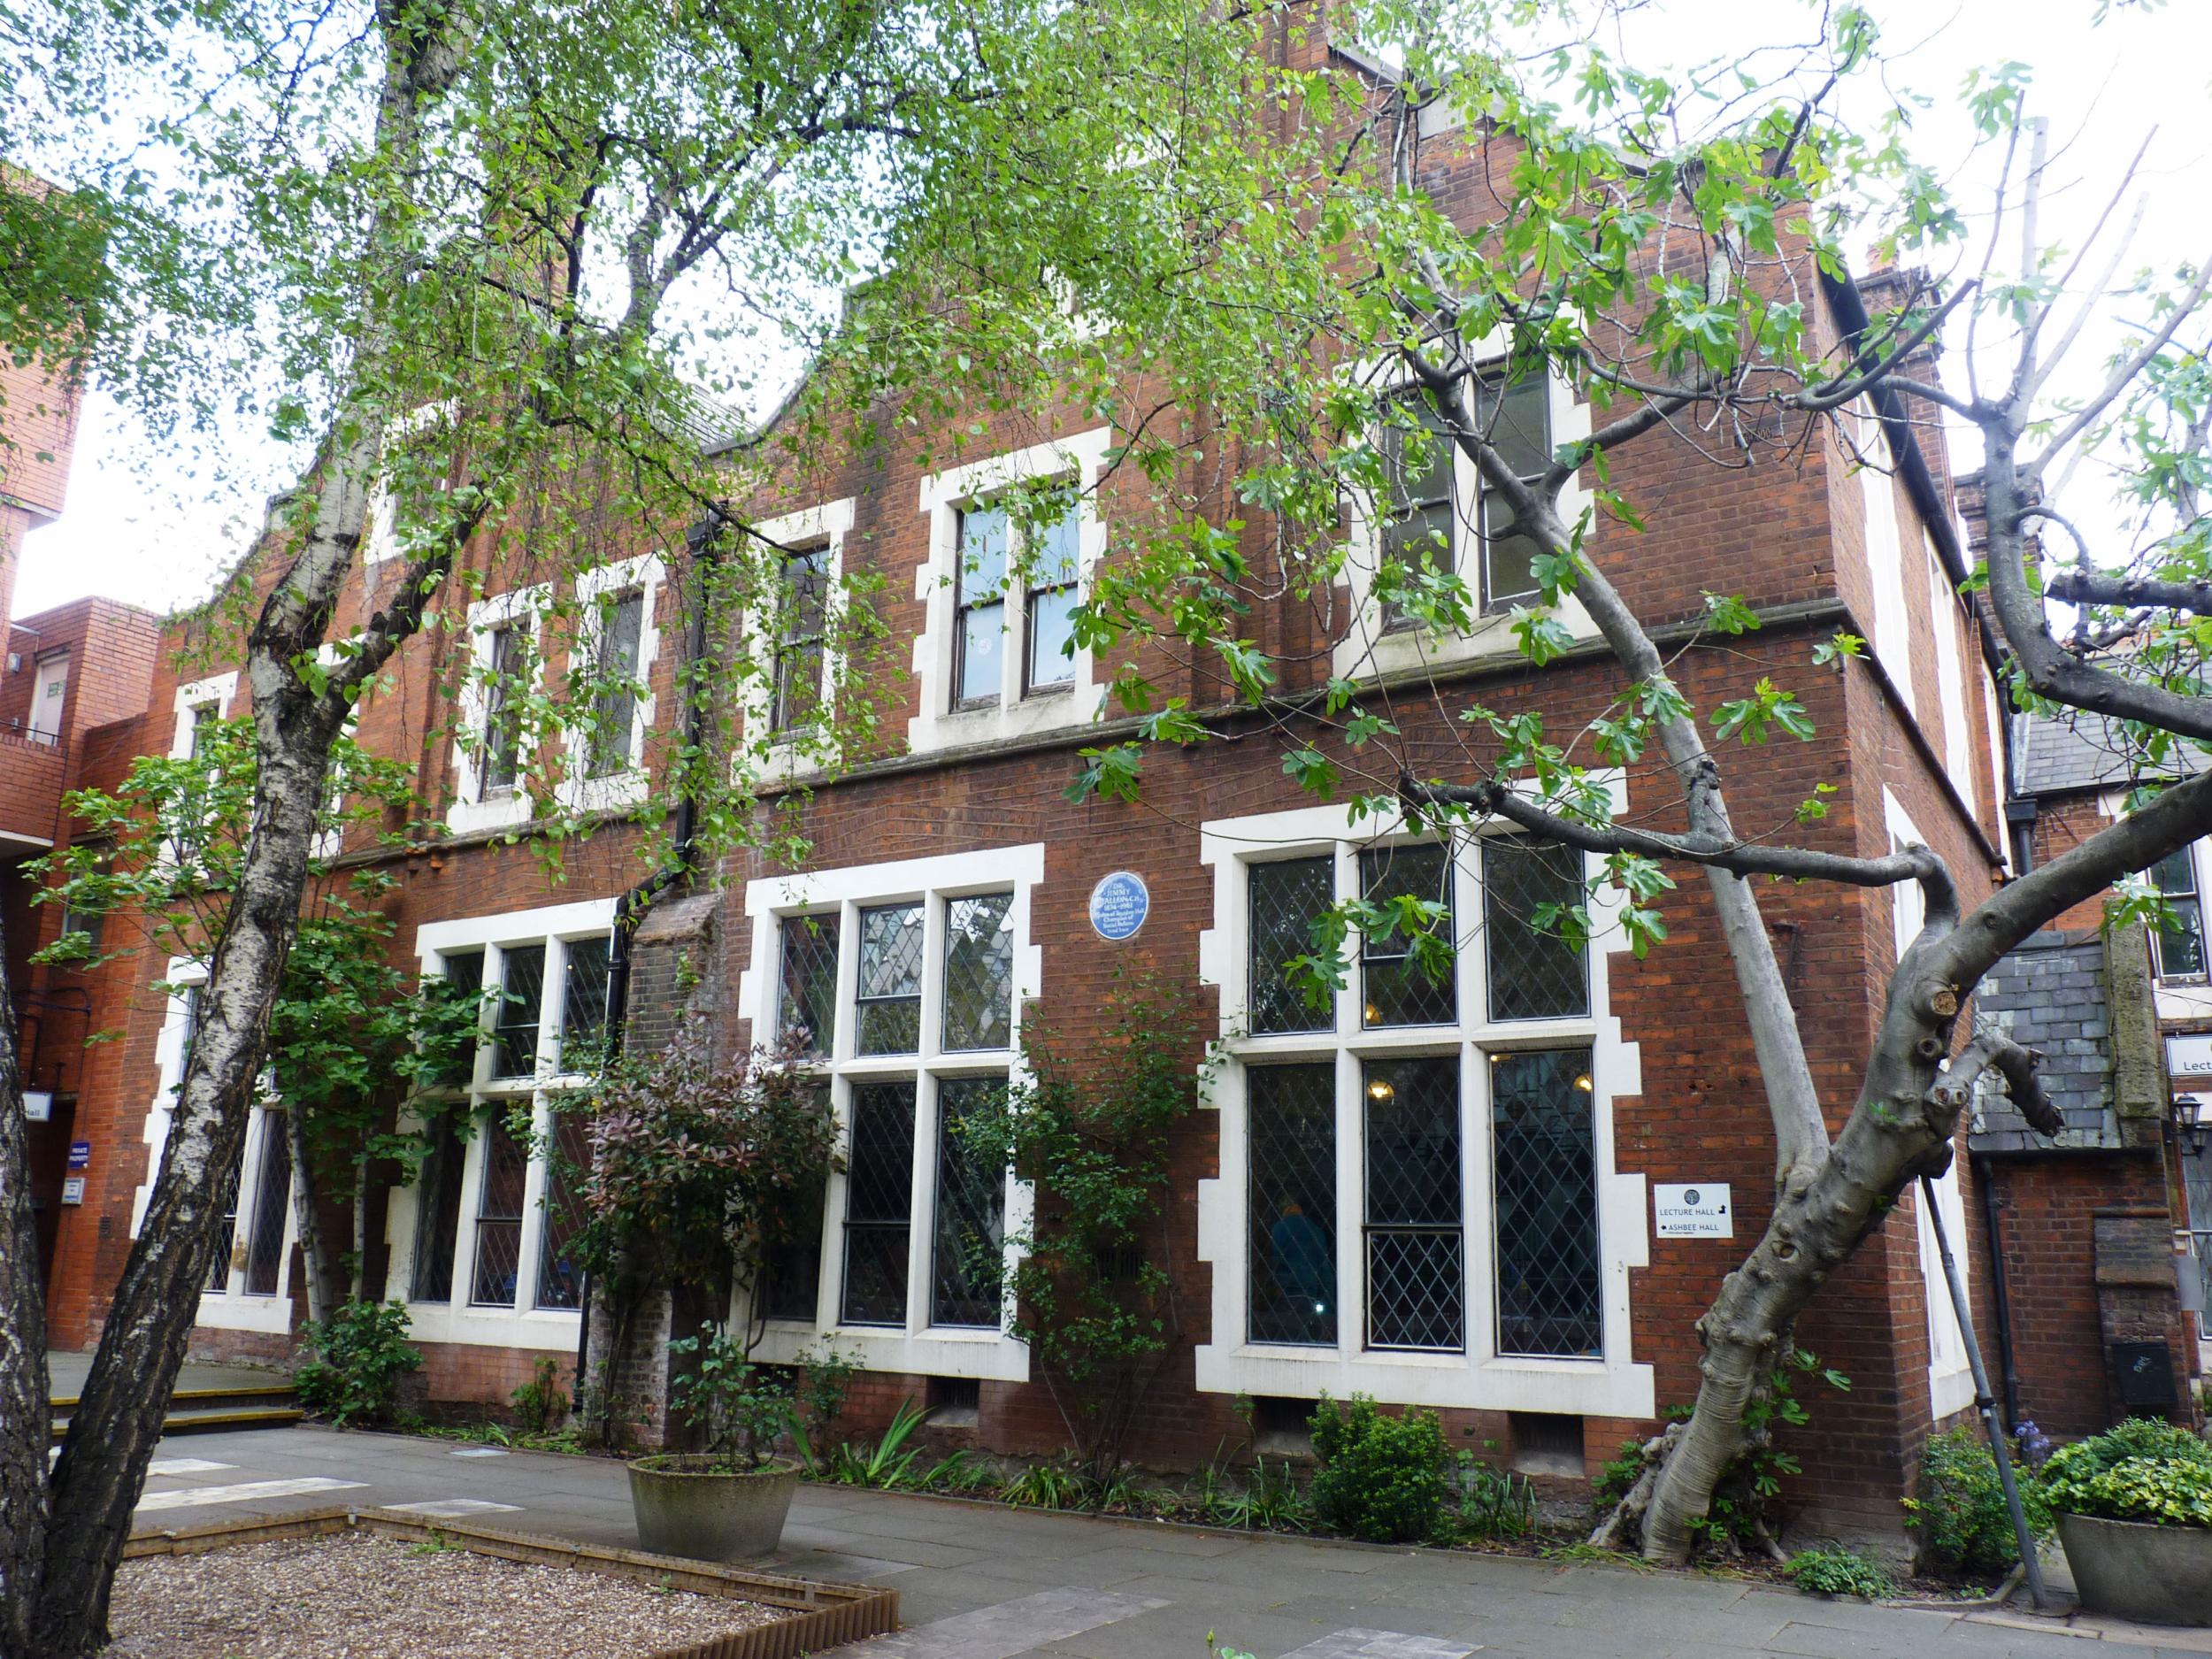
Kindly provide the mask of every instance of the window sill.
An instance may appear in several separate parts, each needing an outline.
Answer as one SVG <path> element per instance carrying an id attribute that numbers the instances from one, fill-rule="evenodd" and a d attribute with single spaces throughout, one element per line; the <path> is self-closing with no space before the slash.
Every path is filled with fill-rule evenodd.
<path id="1" fill-rule="evenodd" d="M 791 1364 L 812 1344 L 826 1340 L 854 1358 L 862 1370 L 926 1376 L 945 1376 L 1020 1383 L 1031 1379 L 1028 1348 L 1001 1331 L 934 1327 L 918 1332 L 892 1327 L 768 1320 L 756 1351 L 757 1359 L 765 1363 Z"/>
<path id="2" fill-rule="evenodd" d="M 511 791 L 503 795 L 488 795 L 476 801 L 455 801 L 449 809 L 447 818 L 448 829 L 456 833 L 467 833 L 520 826 L 529 821 L 532 803 L 526 793 Z"/>

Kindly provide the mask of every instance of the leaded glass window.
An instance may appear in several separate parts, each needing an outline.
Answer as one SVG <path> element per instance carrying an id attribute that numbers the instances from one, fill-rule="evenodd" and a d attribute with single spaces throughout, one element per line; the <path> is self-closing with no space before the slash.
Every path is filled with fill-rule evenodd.
<path id="1" fill-rule="evenodd" d="M 280 1110 L 261 1112 L 262 1144 L 243 1286 L 246 1294 L 270 1296 L 277 1294 L 281 1277 L 292 1186 L 292 1161 L 285 1114 Z"/>
<path id="2" fill-rule="evenodd" d="M 1363 1069 L 1365 1233 L 1369 1348 L 1455 1351 L 1465 1346 L 1465 1286 L 1462 1142 L 1457 1061 L 1452 1057 L 1422 1057 L 1368 1061 Z"/>
<path id="3" fill-rule="evenodd" d="M 784 563 L 783 611 L 775 649 L 771 728 L 777 733 L 788 733 L 814 719 L 821 704 L 826 632 L 829 548 L 825 544 L 787 554 Z"/>
<path id="4" fill-rule="evenodd" d="M 441 961 L 446 981 L 458 991 L 480 995 L 484 985 L 485 951 L 481 949 L 441 953 Z M 475 1044 L 465 1042 L 455 1056 L 449 1073 L 441 1079 L 449 1087 L 466 1087 L 473 1079 L 476 1054 Z"/>
<path id="5" fill-rule="evenodd" d="M 1595 1356 L 1602 1350 L 1602 1321 L 1590 1050 L 1579 1048 L 1493 1055 L 1491 1078 L 1499 1352 L 1543 1356 Z"/>
<path id="6" fill-rule="evenodd" d="M 1541 370 L 1508 381 L 1488 380 L 1477 382 L 1477 414 L 1482 429 L 1507 467 L 1525 482 L 1536 483 L 1551 465 L 1548 384 L 1546 373 Z M 1500 611 L 1539 598 L 1541 593 L 1532 563 L 1541 551 L 1539 542 L 1518 532 L 1517 518 L 1503 495 L 1486 486 L 1482 493 L 1483 599 L 1487 610 Z"/>
<path id="7" fill-rule="evenodd" d="M 565 979 L 560 1042 L 563 1067 L 572 1070 L 589 1061 L 604 1035 L 611 964 L 611 941 L 604 937 L 570 941 L 565 948 Z"/>
<path id="8" fill-rule="evenodd" d="M 791 1194 L 769 1226 L 762 1263 L 758 1301 L 764 1317 L 812 1322 L 818 1317 L 826 1182 L 816 1178 Z M 818 1084 L 814 1090 L 816 1109 L 825 1113 L 831 1110 L 827 1081 Z"/>
<path id="9" fill-rule="evenodd" d="M 1425 564 L 1440 572 L 1450 572 L 1455 566 L 1455 448 L 1427 392 L 1416 390 L 1396 400 L 1395 419 L 1383 427 L 1379 445 L 1386 485 L 1379 518 L 1382 556 L 1410 575 Z M 1386 626 L 1404 626 L 1407 619 L 1394 610 L 1385 612 Z"/>
<path id="10" fill-rule="evenodd" d="M 1075 673 L 1073 614 L 1079 597 L 1080 506 L 1071 503 L 1061 518 L 1042 531 L 1025 595 L 1027 650 L 1025 680 L 1028 691 L 1063 691 L 1072 687 Z"/>
<path id="11" fill-rule="evenodd" d="M 241 1183 L 245 1148 L 242 1140 L 237 1156 L 232 1163 L 223 1186 L 222 1208 L 204 1289 L 218 1294 L 227 1292 L 234 1245 Z"/>
<path id="12" fill-rule="evenodd" d="M 455 1253 L 457 1243 L 465 1148 L 458 1133 L 458 1113 L 448 1110 L 437 1113 L 427 1127 L 429 1151 L 422 1165 L 419 1187 L 416 1242 L 409 1299 L 428 1304 L 450 1302 Z"/>
<path id="13" fill-rule="evenodd" d="M 1584 951 L 1537 923 L 1543 906 L 1570 907 L 1584 902 L 1580 855 L 1575 850 L 1546 844 L 1496 840 L 1484 846 L 1486 949 L 1491 1018 L 1499 1021 L 1585 1016 L 1589 1010 L 1588 979 Z"/>
<path id="14" fill-rule="evenodd" d="M 626 771 L 638 762 L 633 750 L 645 615 L 645 596 L 642 589 L 632 588 L 600 599 L 600 632 L 595 676 L 597 683 L 589 751 L 589 777 L 603 778 Z"/>
<path id="15" fill-rule="evenodd" d="M 484 1139 L 471 1299 L 474 1305 L 513 1308 L 517 1302 L 528 1156 L 501 1113 L 491 1113 L 480 1131 Z"/>
<path id="16" fill-rule="evenodd" d="M 490 637 L 483 692 L 483 726 L 481 733 L 482 795 L 488 797 L 511 795 L 518 777 L 522 726 L 518 680 L 528 652 L 526 637 L 519 625 L 509 624 L 494 628 Z"/>
<path id="17" fill-rule="evenodd" d="M 495 1015 L 495 1076 L 501 1079 L 528 1077 L 535 1071 L 547 949 L 541 944 L 511 946 L 502 950 L 503 995 Z"/>
<path id="18" fill-rule="evenodd" d="M 781 921 L 781 956 L 779 1036 L 786 1041 L 801 1032 L 806 1033 L 806 1052 L 823 1056 L 833 1051 L 841 927 L 838 915 L 787 917 Z"/>
<path id="19" fill-rule="evenodd" d="M 1005 591 L 1008 563 L 1009 518 L 1002 507 L 964 509 L 958 516 L 955 595 L 955 656 L 953 700 L 956 708 L 999 701 L 1004 684 Z"/>
<path id="20" fill-rule="evenodd" d="M 864 1055 L 911 1054 L 918 1049 L 920 1002 L 924 957 L 924 910 L 919 902 L 862 910 L 859 917 L 860 950 L 856 995 L 856 1052 Z"/>
<path id="21" fill-rule="evenodd" d="M 2200 978 L 2206 974 L 2206 953 L 2200 892 L 2193 847 L 2183 847 L 2152 868 L 2152 880 L 2163 897 L 2169 914 L 2158 928 L 2156 952 L 2160 976 L 2171 979 Z"/>
<path id="22" fill-rule="evenodd" d="M 1004 1092 L 1004 1083 L 993 1078 L 942 1080 L 938 1089 L 938 1152 L 933 1249 L 931 1323 L 937 1325 L 997 1328 L 1001 1319 L 996 1256 L 1003 1236 L 1004 1172 L 976 1158 L 963 1130 L 971 1113 L 987 1107 Z"/>
<path id="23" fill-rule="evenodd" d="M 850 1130 L 846 1189 L 845 1264 L 841 1317 L 846 1324 L 902 1326 L 906 1323 L 917 1091 L 914 1082 L 854 1084 L 850 1098 Z"/>
<path id="24" fill-rule="evenodd" d="M 1409 930 L 1402 925 L 1386 937 L 1367 934 L 1362 943 L 1363 1024 L 1369 1027 L 1447 1024 L 1456 1021 L 1455 960 L 1441 979 L 1434 978 L 1415 960 Z M 1361 853 L 1362 891 L 1370 903 L 1386 904 L 1405 896 L 1443 905 L 1445 913 L 1433 930 L 1448 945 L 1451 941 L 1452 864 L 1444 847 L 1432 846 L 1373 848 Z"/>
<path id="25" fill-rule="evenodd" d="M 947 902 L 944 976 L 942 1048 L 948 1051 L 1004 1048 L 1010 1044 L 1011 1025 L 1010 999 L 1013 948 L 1010 893 L 955 898 Z"/>
<path id="26" fill-rule="evenodd" d="M 1285 964 L 1312 951 L 1311 922 L 1333 903 L 1333 856 L 1255 864 L 1248 866 L 1249 1018 L 1255 1034 L 1327 1030 L 1334 1024 L 1328 1002 L 1314 1005 L 1293 981 Z"/>
<path id="27" fill-rule="evenodd" d="M 1334 1064 L 1327 1064 L 1252 1067 L 1246 1075 L 1248 1137 L 1248 1339 L 1251 1342 L 1333 1346 L 1338 1340 Z"/>
<path id="28" fill-rule="evenodd" d="M 584 1221 L 580 1188 L 588 1174 L 591 1154 L 589 1122 L 580 1110 L 565 1110 L 557 1112 L 544 1187 L 538 1276 L 534 1300 L 537 1309 L 580 1310 L 584 1270 L 573 1249 Z"/>

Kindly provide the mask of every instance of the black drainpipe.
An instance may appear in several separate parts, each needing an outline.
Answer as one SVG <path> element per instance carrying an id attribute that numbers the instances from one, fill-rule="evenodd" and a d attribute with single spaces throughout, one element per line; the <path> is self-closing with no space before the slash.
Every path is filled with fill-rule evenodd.
<path id="1" fill-rule="evenodd" d="M 1978 1160 L 1977 1184 L 1981 1192 L 1993 1273 L 1993 1294 L 2007 1429 L 2016 1435 L 2021 1423 L 2020 1381 L 2015 1357 L 2000 1219 L 2001 1207 L 1994 1187 L 1994 1166 L 1991 1159 Z"/>
<path id="2" fill-rule="evenodd" d="M 659 870 L 620 895 L 614 918 L 609 963 L 606 1024 L 611 1055 L 619 1056 L 625 1042 L 633 963 L 632 944 L 635 932 L 661 895 L 692 871 L 696 826 L 696 801 L 688 786 L 681 787 L 677 805 L 672 856 Z M 687 533 L 687 549 L 701 573 L 711 568 L 724 518 L 718 510 Z M 695 666 L 706 660 L 708 603 L 703 579 L 687 626 L 686 663 Z M 580 1315 L 573 1385 L 580 1394 L 587 1374 L 592 1283 L 588 1270 L 580 1285 Z M 695 685 L 687 697 L 685 727 L 686 750 L 695 758 L 703 744 L 704 703 Z"/>

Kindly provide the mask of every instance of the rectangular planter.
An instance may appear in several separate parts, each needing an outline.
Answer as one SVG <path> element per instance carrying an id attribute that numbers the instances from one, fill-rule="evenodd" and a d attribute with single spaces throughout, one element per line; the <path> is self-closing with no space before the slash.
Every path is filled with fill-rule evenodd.
<path id="1" fill-rule="evenodd" d="M 2140 1624 L 2192 1627 L 2212 1625 L 2212 1530 L 2100 1518 L 2060 1513 L 2056 1523 L 2083 1605 L 2090 1610 Z"/>
<path id="2" fill-rule="evenodd" d="M 783 1577 L 701 1561 L 580 1544 L 376 1509 L 328 1509 L 292 1515 L 133 1534 L 124 1548 L 123 1559 L 194 1555 L 235 1546 L 364 1531 L 403 1540 L 426 1540 L 434 1534 L 443 1544 L 499 1558 L 602 1574 L 649 1585 L 752 1601 L 787 1609 L 787 1617 L 772 1623 L 695 1643 L 638 1654 L 635 1659 L 791 1659 L 899 1628 L 896 1591 Z"/>

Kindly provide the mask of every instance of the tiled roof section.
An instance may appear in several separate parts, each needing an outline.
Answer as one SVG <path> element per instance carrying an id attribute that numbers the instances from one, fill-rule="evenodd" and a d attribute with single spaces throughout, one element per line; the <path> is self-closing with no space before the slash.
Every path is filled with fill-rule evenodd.
<path id="1" fill-rule="evenodd" d="M 2015 794 L 2024 796 L 2126 785 L 2139 778 L 2191 776 L 2204 769 L 2208 757 L 2193 747 L 2177 742 L 2170 763 L 2156 769 L 2138 766 L 2124 736 L 2106 717 L 2075 710 L 2055 718 L 2023 713 L 2013 716 L 2013 762 Z"/>
<path id="2" fill-rule="evenodd" d="M 2043 1054 L 2040 1078 L 2068 1126 L 2055 1141 L 2032 1133 L 2008 1099 L 1986 1084 L 1975 1104 L 1970 1144 L 1976 1152 L 2119 1148 L 2123 1143 L 2114 1105 L 2114 1063 L 2103 940 L 2098 933 L 2047 931 L 2033 936 L 2001 961 L 1976 994 L 1978 1018 L 2008 1030 L 2017 1041 Z"/>

